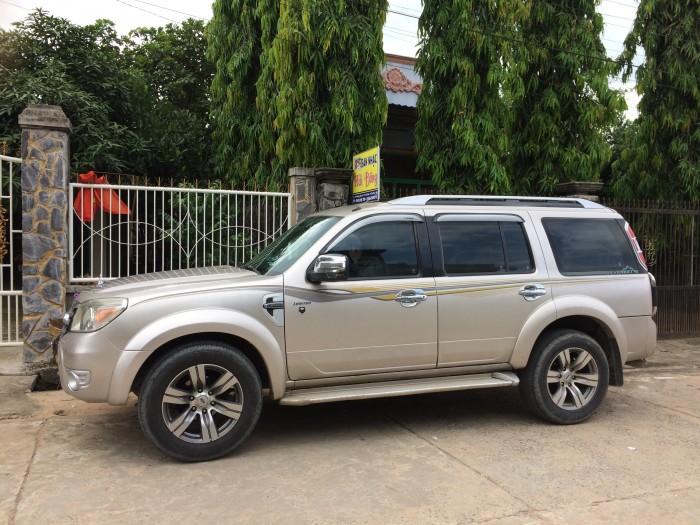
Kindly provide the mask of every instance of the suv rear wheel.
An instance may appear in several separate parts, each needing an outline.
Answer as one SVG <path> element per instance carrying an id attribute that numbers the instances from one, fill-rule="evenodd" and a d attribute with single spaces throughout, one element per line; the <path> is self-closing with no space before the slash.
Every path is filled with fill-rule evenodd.
<path id="1" fill-rule="evenodd" d="M 538 343 L 527 367 L 521 375 L 520 390 L 527 405 L 535 414 L 548 421 L 559 424 L 573 424 L 587 420 L 601 403 L 605 396 L 609 380 L 609 369 L 606 355 L 595 339 L 585 333 L 566 330 L 558 330 L 552 332 Z"/>
<path id="2" fill-rule="evenodd" d="M 143 430 L 149 440 L 166 455 L 182 461 L 204 461 L 214 459 L 229 453 L 247 437 L 257 423 L 262 404 L 262 395 L 260 379 L 254 367 L 242 353 L 234 348 L 219 342 L 189 343 L 167 353 L 145 376 L 138 403 L 138 415 Z"/>

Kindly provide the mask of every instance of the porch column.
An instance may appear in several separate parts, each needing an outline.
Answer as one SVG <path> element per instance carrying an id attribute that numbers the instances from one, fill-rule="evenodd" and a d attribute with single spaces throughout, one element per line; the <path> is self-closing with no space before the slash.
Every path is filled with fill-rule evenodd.
<path id="1" fill-rule="evenodd" d="M 50 329 L 49 320 L 62 318 L 64 310 L 67 277 L 68 233 L 69 139 L 73 126 L 60 107 L 45 105 L 29 105 L 18 118 L 21 129 L 22 153 L 21 180 L 22 194 L 22 267 L 24 363 L 34 363 L 52 360 L 51 344 L 56 335 L 56 329 Z"/>

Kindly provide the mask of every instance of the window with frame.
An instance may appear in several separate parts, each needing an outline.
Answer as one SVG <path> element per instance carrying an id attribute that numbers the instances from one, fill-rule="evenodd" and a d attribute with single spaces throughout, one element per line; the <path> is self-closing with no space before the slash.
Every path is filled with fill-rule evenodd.
<path id="1" fill-rule="evenodd" d="M 380 221 L 363 226 L 345 236 L 327 250 L 327 253 L 334 253 L 348 256 L 350 279 L 377 279 L 418 277 L 421 273 L 419 262 L 414 223 L 406 221 Z"/>
<path id="2" fill-rule="evenodd" d="M 588 219 L 546 218 L 542 222 L 551 246 L 559 272 L 563 275 L 598 275 L 621 274 L 637 274 L 641 271 L 636 256 L 622 227 L 616 219 Z"/>
<path id="3" fill-rule="evenodd" d="M 513 221 L 463 220 L 438 220 L 438 227 L 441 240 L 444 270 L 447 275 L 463 275 L 509 273 L 533 273 L 534 264 L 526 235 L 520 222 Z"/>

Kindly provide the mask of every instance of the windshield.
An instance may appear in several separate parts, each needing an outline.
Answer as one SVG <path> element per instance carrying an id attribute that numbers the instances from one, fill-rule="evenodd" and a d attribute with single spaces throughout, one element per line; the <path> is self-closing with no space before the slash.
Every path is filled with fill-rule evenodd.
<path id="1" fill-rule="evenodd" d="M 285 271 L 340 219 L 339 217 L 327 216 L 312 216 L 294 226 L 260 252 L 243 267 L 250 269 L 260 274 L 277 275 Z"/>

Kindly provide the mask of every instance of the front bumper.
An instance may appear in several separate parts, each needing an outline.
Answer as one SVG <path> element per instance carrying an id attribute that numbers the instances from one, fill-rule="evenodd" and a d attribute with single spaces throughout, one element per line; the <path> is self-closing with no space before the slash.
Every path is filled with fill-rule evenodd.
<path id="1" fill-rule="evenodd" d="M 57 359 L 61 384 L 64 391 L 72 396 L 87 402 L 108 402 L 113 373 L 121 359 L 124 352 L 118 349 L 103 335 L 101 331 L 90 333 L 76 333 L 68 332 L 62 335 L 57 344 Z"/>

